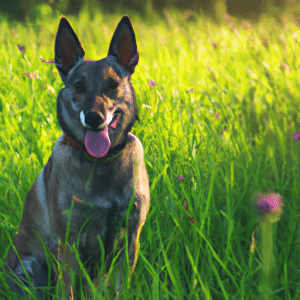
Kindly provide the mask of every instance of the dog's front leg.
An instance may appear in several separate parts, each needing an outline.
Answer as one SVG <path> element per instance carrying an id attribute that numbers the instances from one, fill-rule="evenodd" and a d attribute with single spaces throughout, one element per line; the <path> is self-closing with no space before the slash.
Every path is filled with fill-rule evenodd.
<path id="1" fill-rule="evenodd" d="M 122 230 L 121 237 L 119 237 L 118 242 L 118 248 L 121 249 L 127 243 L 124 243 L 125 234 L 127 234 L 128 239 L 127 241 L 130 271 L 129 278 L 130 279 L 135 268 L 138 256 L 138 253 L 140 245 L 139 241 L 141 230 L 145 222 L 149 207 L 149 199 L 150 197 L 146 194 L 136 198 L 131 209 L 131 211 L 128 222 L 128 226 L 127 232 L 123 227 Z M 120 294 L 122 283 L 122 263 L 123 263 L 125 248 L 120 255 L 120 263 L 121 261 L 120 270 L 118 276 L 117 299 L 120 299 Z"/>
<path id="2" fill-rule="evenodd" d="M 127 234 L 128 240 L 127 238 L 128 245 L 127 245 L 129 260 L 129 264 L 130 270 L 129 279 L 130 279 L 135 268 L 136 263 L 138 255 L 138 251 L 140 246 L 139 239 L 140 233 L 144 222 L 139 225 L 134 227 L 138 229 L 133 230 L 133 228 L 129 228 L 127 233 L 124 227 L 123 229 L 122 227 L 121 233 L 118 239 L 118 246 L 117 251 L 122 251 L 120 254 L 118 261 L 120 262 L 120 267 L 119 271 L 117 275 L 116 282 L 117 299 L 120 300 L 120 295 L 122 284 L 123 284 L 122 269 L 124 258 L 125 251 L 124 246 L 126 246 L 126 243 L 124 243 L 125 235 Z"/>
<path id="3" fill-rule="evenodd" d="M 58 280 L 59 288 L 59 292 L 61 299 L 66 299 L 70 297 L 70 300 L 74 298 L 73 294 L 72 277 L 72 273 L 75 273 L 78 269 L 78 264 L 75 256 L 72 250 L 70 245 L 64 242 L 61 242 L 59 246 L 58 253 L 58 264 L 59 262 L 58 271 L 59 276 Z"/>

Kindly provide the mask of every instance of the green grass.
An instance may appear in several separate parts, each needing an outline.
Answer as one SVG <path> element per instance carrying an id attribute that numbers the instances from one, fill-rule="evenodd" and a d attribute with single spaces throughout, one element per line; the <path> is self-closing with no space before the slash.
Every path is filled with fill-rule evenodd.
<path id="1" fill-rule="evenodd" d="M 300 235 L 298 215 L 300 211 L 299 197 L 300 193 L 300 141 L 293 141 L 293 133 L 300 130 L 299 98 L 300 30 L 289 18 L 265 19 L 256 25 L 222 20 L 218 26 L 204 18 L 186 19 L 182 13 L 169 12 L 166 19 L 155 15 L 144 19 L 136 15 L 130 15 L 136 33 L 140 57 L 140 61 L 132 78 L 138 102 L 140 120 L 132 131 L 140 138 L 145 150 L 145 159 L 150 180 L 151 208 L 141 235 L 140 255 L 130 283 L 123 286 L 122 299 L 258 299 L 262 271 L 261 252 L 257 218 L 252 199 L 256 192 L 270 189 L 280 194 L 285 204 L 281 219 L 276 223 L 275 242 L 275 277 L 271 293 L 273 299 L 300 299 Z M 1 78 L 0 93 L 0 231 L 0 280 L 4 280 L 3 263 L 21 218 L 24 200 L 37 175 L 50 156 L 52 148 L 61 131 L 56 118 L 56 96 L 62 86 L 62 82 L 54 65 L 42 63 L 39 58 L 54 59 L 54 42 L 60 14 L 51 14 L 45 6 L 34 24 L 8 23 L 5 18 L 0 18 L 0 74 Z M 121 16 L 95 13 L 93 20 L 84 11 L 78 17 L 68 17 L 85 49 L 87 58 L 100 59 L 106 55 L 112 34 Z M 94 289 L 93 299 L 113 299 L 113 287 L 105 288 L 105 281 Z M 37 72 L 38 78 L 28 78 L 23 74 Z M 255 252 L 250 251 L 254 230 Z M 157 83 L 152 88 L 147 84 L 151 78 Z M 184 199 L 188 202 L 189 213 L 183 206 Z M 18 49 L 18 44 L 26 48 L 22 53 Z M 179 181 L 178 175 L 184 176 L 185 181 Z M 293 38 L 293 32 L 298 32 L 298 38 Z M 195 219 L 194 225 L 188 216 Z M 0 292 L 1 297 L 7 294 Z"/>

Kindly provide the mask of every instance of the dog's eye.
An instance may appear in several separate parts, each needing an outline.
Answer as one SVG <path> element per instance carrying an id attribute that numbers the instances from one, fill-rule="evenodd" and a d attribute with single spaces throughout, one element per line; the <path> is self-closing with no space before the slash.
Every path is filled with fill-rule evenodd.
<path id="1" fill-rule="evenodd" d="M 87 89 L 87 88 L 86 84 L 84 80 L 77 80 L 79 81 L 75 81 L 73 85 L 77 93 L 85 93 Z"/>
<path id="2" fill-rule="evenodd" d="M 113 89 L 113 90 L 117 88 L 119 86 L 119 82 L 118 82 L 115 80 L 111 78 L 108 83 L 108 87 L 109 89 Z"/>

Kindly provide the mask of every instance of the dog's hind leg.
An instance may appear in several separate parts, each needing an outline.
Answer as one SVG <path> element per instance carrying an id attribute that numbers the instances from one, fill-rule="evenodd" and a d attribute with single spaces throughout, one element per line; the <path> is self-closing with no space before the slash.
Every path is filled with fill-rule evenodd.
<path id="1" fill-rule="evenodd" d="M 10 257 L 14 256 L 14 263 L 12 267 L 8 264 L 6 265 L 8 275 L 7 282 L 12 291 L 18 294 L 21 300 L 25 295 L 26 299 L 30 299 L 27 292 L 21 287 L 22 283 L 26 286 L 30 288 L 36 288 L 36 292 L 37 296 L 41 299 L 50 299 L 42 295 L 43 291 L 39 287 L 48 287 L 48 271 L 47 262 L 39 260 L 36 256 L 26 256 L 21 259 L 22 263 L 18 260 L 15 253 L 12 247 L 9 252 Z M 17 283 L 19 280 L 18 279 L 22 282 Z"/>

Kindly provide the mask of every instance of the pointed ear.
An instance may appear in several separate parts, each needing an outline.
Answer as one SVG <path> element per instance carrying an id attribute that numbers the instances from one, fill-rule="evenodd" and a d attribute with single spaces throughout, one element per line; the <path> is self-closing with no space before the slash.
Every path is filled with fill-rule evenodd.
<path id="1" fill-rule="evenodd" d="M 69 23 L 65 17 L 61 18 L 56 37 L 55 46 L 55 62 L 58 70 L 61 76 L 63 81 L 65 82 L 68 73 L 75 65 L 79 60 L 83 58 L 85 53 L 81 45 L 77 36 Z"/>
<path id="2" fill-rule="evenodd" d="M 132 74 L 134 71 L 136 65 L 138 64 L 139 56 L 137 49 L 135 34 L 129 17 L 125 15 L 123 16 L 116 29 L 112 38 L 109 49 L 108 55 L 112 55 L 118 58 L 121 64 Z"/>

